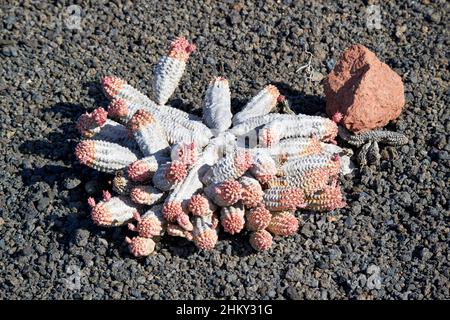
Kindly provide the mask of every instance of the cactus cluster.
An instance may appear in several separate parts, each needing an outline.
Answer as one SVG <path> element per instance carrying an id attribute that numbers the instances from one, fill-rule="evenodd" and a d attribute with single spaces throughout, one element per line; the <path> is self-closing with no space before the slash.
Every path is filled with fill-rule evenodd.
<path id="1" fill-rule="evenodd" d="M 274 85 L 268 85 L 255 95 L 239 113 L 232 115 L 229 82 L 223 77 L 216 77 L 210 82 L 205 94 L 202 119 L 166 104 L 178 85 L 189 57 L 196 47 L 183 38 L 178 38 L 172 42 L 166 55 L 161 58 L 155 70 L 152 99 L 141 93 L 123 80 L 110 75 L 103 79 L 103 90 L 111 100 L 107 111 L 101 108 L 80 117 L 77 126 L 83 138 L 74 152 L 81 163 L 103 172 L 114 174 L 112 185 L 113 196 L 107 190 L 100 201 L 88 198 L 94 224 L 105 227 L 127 225 L 137 236 L 125 239 L 134 256 L 147 256 L 154 251 L 156 239 L 165 234 L 186 238 L 201 249 L 211 249 L 216 245 L 220 228 L 231 235 L 248 230 L 250 244 L 257 251 L 271 248 L 273 236 L 289 236 L 298 231 L 299 222 L 295 215 L 297 209 L 324 211 L 333 210 L 345 205 L 337 180 L 341 170 L 341 150 L 333 141 L 338 132 L 337 124 L 330 119 L 314 116 L 273 113 L 274 107 L 285 99 Z"/>

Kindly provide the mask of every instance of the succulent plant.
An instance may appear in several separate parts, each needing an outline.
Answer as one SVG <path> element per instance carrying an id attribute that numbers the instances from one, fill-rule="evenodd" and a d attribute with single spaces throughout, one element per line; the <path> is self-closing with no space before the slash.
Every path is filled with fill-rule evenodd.
<path id="1" fill-rule="evenodd" d="M 153 253 L 156 239 L 164 234 L 186 238 L 202 250 L 212 249 L 217 243 L 220 226 L 232 235 L 249 229 L 251 246 L 259 251 L 270 249 L 273 241 L 272 235 L 288 236 L 297 231 L 298 223 L 293 211 L 302 208 L 317 210 L 332 210 L 344 204 L 336 178 L 340 171 L 340 162 L 335 150 L 341 150 L 333 145 L 338 129 L 334 122 L 326 118 L 315 116 L 273 113 L 277 103 L 286 101 L 275 86 L 269 84 L 260 91 L 234 117 L 231 111 L 230 84 L 224 77 L 216 77 L 208 84 L 203 105 L 203 119 L 166 104 L 180 81 L 188 59 L 196 47 L 183 38 L 178 38 L 172 42 L 166 55 L 161 58 L 155 70 L 153 89 L 154 101 L 118 77 L 108 76 L 103 79 L 104 92 L 112 100 L 107 111 L 100 108 L 79 117 L 77 127 L 83 138 L 74 152 L 81 163 L 100 171 L 113 174 L 112 189 L 118 196 L 105 192 L 103 199 L 97 203 L 91 197 L 88 202 L 92 208 L 91 215 L 94 223 L 101 227 L 127 225 L 138 236 L 126 239 L 132 254 L 140 257 Z M 246 140 L 252 141 L 248 147 Z"/>

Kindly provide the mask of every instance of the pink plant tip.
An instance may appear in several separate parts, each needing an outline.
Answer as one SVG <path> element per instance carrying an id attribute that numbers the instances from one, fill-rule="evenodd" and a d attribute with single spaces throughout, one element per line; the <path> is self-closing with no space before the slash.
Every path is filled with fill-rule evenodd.
<path id="1" fill-rule="evenodd" d="M 209 201 L 208 200 L 204 195 L 200 194 L 197 194 L 192 196 L 190 200 L 189 199 L 188 210 L 195 216 L 204 216 L 210 213 L 211 210 Z"/>
<path id="2" fill-rule="evenodd" d="M 241 199 L 242 193 L 242 189 L 241 185 L 238 181 L 232 180 L 226 180 L 214 189 L 216 194 L 225 202 L 230 205 L 231 205 L 235 203 Z"/>
<path id="3" fill-rule="evenodd" d="M 111 98 L 114 98 L 119 93 L 122 88 L 126 83 L 125 81 L 115 76 L 105 76 L 102 81 L 103 85 L 103 89 L 106 94 Z"/>
<path id="4" fill-rule="evenodd" d="M 252 210 L 247 214 L 247 226 L 249 230 L 254 231 L 262 230 L 266 229 L 269 224 L 271 220 L 272 215 L 269 210 L 268 210 L 262 205 Z"/>
<path id="5" fill-rule="evenodd" d="M 245 224 L 245 219 L 243 213 L 241 213 L 235 210 L 231 210 L 233 211 L 227 212 L 228 213 L 222 215 L 221 219 L 221 223 L 223 227 L 225 232 L 232 234 L 235 234 L 240 232 L 243 228 Z"/>
<path id="6" fill-rule="evenodd" d="M 131 239 L 128 237 L 125 238 L 125 240 L 129 246 L 129 248 L 132 254 L 136 257 L 142 257 L 150 255 L 154 250 L 155 246 L 155 244 L 153 240 L 152 239 L 140 237 L 139 236 Z"/>
<path id="7" fill-rule="evenodd" d="M 166 179 L 171 183 L 178 183 L 184 180 L 188 173 L 186 164 L 180 161 L 174 160 L 176 161 L 171 162 L 167 169 L 166 174 Z"/>
<path id="8" fill-rule="evenodd" d="M 122 118 L 127 116 L 128 114 L 128 107 L 126 101 L 122 99 L 114 99 L 110 104 L 108 107 L 108 115 L 113 118 Z"/>
<path id="9" fill-rule="evenodd" d="M 138 160 L 134 162 L 128 167 L 128 176 L 132 181 L 139 182 L 144 182 L 150 179 L 152 175 L 152 173 L 149 166 L 145 161 Z"/>
<path id="10" fill-rule="evenodd" d="M 179 214 L 176 219 L 177 223 L 185 230 L 189 232 L 193 231 L 193 226 L 191 222 L 190 221 L 189 216 L 185 213 L 181 213 L 183 214 Z"/>
<path id="11" fill-rule="evenodd" d="M 218 239 L 217 233 L 215 230 L 211 229 L 207 229 L 207 230 L 194 237 L 194 242 L 196 246 L 200 249 L 204 250 L 208 250 L 213 249 Z"/>
<path id="12" fill-rule="evenodd" d="M 92 208 L 96 206 L 96 203 L 94 199 L 95 198 L 89 197 L 87 201 L 88 205 Z"/>
<path id="13" fill-rule="evenodd" d="M 92 164 L 95 160 L 95 142 L 91 140 L 84 140 L 80 142 L 79 142 L 75 150 L 75 154 L 81 164 L 88 165 L 88 166 Z"/>
<path id="14" fill-rule="evenodd" d="M 194 44 L 190 44 L 186 38 L 182 37 L 179 37 L 172 41 L 169 48 L 168 56 L 171 57 L 181 60 L 186 61 L 189 57 L 190 54 L 194 51 L 195 51 L 196 47 Z"/>
<path id="15" fill-rule="evenodd" d="M 253 232 L 250 236 L 250 237 L 249 241 L 252 247 L 257 251 L 265 251 L 269 249 L 272 245 L 272 237 L 271 235 L 268 231 L 264 230 L 258 230 L 260 231 Z"/>
<path id="16" fill-rule="evenodd" d="M 183 209 L 180 203 L 176 202 L 168 202 L 164 204 L 163 209 L 163 215 L 166 220 L 170 222 L 176 222 L 178 216 L 184 214 Z"/>
<path id="17" fill-rule="evenodd" d="M 332 117 L 333 122 L 337 123 L 336 124 L 340 123 L 341 119 L 342 121 L 343 116 L 341 112 L 336 112 Z"/>
<path id="18" fill-rule="evenodd" d="M 99 127 L 103 126 L 106 122 L 108 113 L 102 108 L 97 108 L 91 113 L 86 113 L 80 116 L 76 124 L 77 130 L 85 137 L 89 137 L 93 134 L 91 131 Z"/>
<path id="19" fill-rule="evenodd" d="M 109 201 L 111 198 L 112 197 L 109 191 L 105 190 L 104 189 L 102 193 L 103 201 Z"/>

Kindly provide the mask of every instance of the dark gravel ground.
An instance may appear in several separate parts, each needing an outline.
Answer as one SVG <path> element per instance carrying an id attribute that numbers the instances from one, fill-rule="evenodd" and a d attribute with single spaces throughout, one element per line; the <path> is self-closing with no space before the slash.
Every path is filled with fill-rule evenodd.
<path id="1" fill-rule="evenodd" d="M 0 53 L 1 61 L 0 94 L 0 299 L 119 299 L 233 298 L 276 299 L 449 299 L 449 188 L 450 132 L 448 88 L 449 2 L 427 0 L 390 3 L 372 1 L 347 3 L 304 3 L 300 1 L 169 1 L 132 2 L 76 1 L 82 10 L 79 30 L 69 27 L 78 21 L 63 14 L 71 3 L 46 4 L 42 1 L 2 1 Z M 85 198 L 108 186 L 106 177 L 78 164 L 73 153 L 78 136 L 73 123 L 82 113 L 107 104 L 100 87 L 100 76 L 107 74 L 119 75 L 145 92 L 149 92 L 153 67 L 171 39 L 184 34 L 198 46 L 172 103 L 187 110 L 199 108 L 209 77 L 222 71 L 231 80 L 233 103 L 238 108 L 267 82 L 277 83 L 282 92 L 290 97 L 296 110 L 311 114 L 324 110 L 324 98 L 320 80 L 330 71 L 342 50 L 354 43 L 365 44 L 404 78 L 407 102 L 403 114 L 388 128 L 408 135 L 409 144 L 397 149 L 384 149 L 381 167 L 363 168 L 342 179 L 349 207 L 329 214 L 300 213 L 302 228 L 297 235 L 285 239 L 277 238 L 269 253 L 254 254 L 245 235 L 234 237 L 223 236 L 216 249 L 210 252 L 198 252 L 189 242 L 164 237 L 155 255 L 139 261 L 131 257 L 123 241 L 126 231 L 122 229 L 102 230 L 91 223 Z M 381 14 L 381 30 L 367 26 L 367 7 L 377 4 Z M 296 69 L 307 62 L 307 47 L 314 54 L 312 65 L 315 71 L 310 82 Z"/>

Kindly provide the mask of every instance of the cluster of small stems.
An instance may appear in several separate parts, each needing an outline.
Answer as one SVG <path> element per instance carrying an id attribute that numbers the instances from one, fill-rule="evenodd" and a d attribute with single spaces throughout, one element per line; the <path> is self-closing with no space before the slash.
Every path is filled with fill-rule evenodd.
<path id="1" fill-rule="evenodd" d="M 297 232 L 300 223 L 295 214 L 298 209 L 333 210 L 345 205 L 336 178 L 340 171 L 339 157 L 330 152 L 326 142 L 334 141 L 338 129 L 332 120 L 312 116 L 271 113 L 278 102 L 284 99 L 274 85 L 268 85 L 259 92 L 234 117 L 231 111 L 230 84 L 224 77 L 216 77 L 208 84 L 203 105 L 203 120 L 166 104 L 178 85 L 189 57 L 196 47 L 183 38 L 178 38 L 172 42 L 166 55 L 162 57 L 156 68 L 153 86 L 153 100 L 117 77 L 105 77 L 103 83 L 104 91 L 111 100 L 108 112 L 101 108 L 80 117 L 77 127 L 84 139 L 78 145 L 75 152 L 80 162 L 92 168 L 115 175 L 112 180 L 112 190 L 118 195 L 114 196 L 106 192 L 103 199 L 97 203 L 90 197 L 91 215 L 94 223 L 103 226 L 127 225 L 137 236 L 125 239 L 133 256 L 147 256 L 153 252 L 156 240 L 164 234 L 186 238 L 202 250 L 212 249 L 217 242 L 219 229 L 231 234 L 248 231 L 250 244 L 257 252 L 271 249 L 274 236 L 289 236 Z M 239 144 L 240 140 L 253 131 L 260 138 L 256 145 L 246 148 Z"/>

